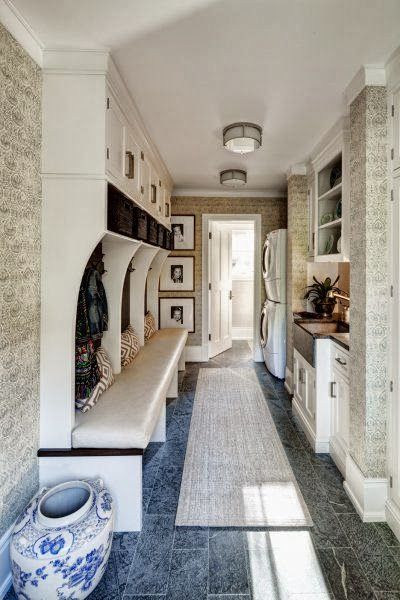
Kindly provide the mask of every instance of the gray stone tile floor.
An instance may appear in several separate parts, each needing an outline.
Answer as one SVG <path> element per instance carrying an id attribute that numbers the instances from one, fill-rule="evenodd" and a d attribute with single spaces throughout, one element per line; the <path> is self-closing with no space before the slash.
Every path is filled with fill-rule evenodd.
<path id="1" fill-rule="evenodd" d="M 284 389 L 283 383 L 270 375 L 263 364 L 252 362 L 249 345 L 245 342 L 236 342 L 232 349 L 206 363 L 188 363 L 186 371 L 180 378 L 180 395 L 167 406 L 167 441 L 163 444 L 150 444 L 144 455 L 143 494 L 144 519 L 142 532 L 115 534 L 109 563 L 103 580 L 90 596 L 90 600 L 301 600 L 400 600 L 400 544 L 386 524 L 364 524 L 357 515 L 343 488 L 341 475 L 329 455 L 315 455 L 292 414 L 290 397 Z M 199 368 L 233 368 L 246 365 L 255 369 L 284 447 L 314 522 L 312 529 L 258 530 L 180 527 L 174 526 L 192 408 Z M 5 600 L 13 600 L 16 596 L 10 590 Z"/>

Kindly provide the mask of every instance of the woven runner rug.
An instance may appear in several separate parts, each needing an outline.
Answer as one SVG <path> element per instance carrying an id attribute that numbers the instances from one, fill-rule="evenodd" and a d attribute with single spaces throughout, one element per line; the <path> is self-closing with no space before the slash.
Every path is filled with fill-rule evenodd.
<path id="1" fill-rule="evenodd" d="M 176 520 L 176 526 L 241 527 L 312 527 L 312 521 L 279 437 L 255 372 L 249 368 L 200 368 L 191 422 Z"/>

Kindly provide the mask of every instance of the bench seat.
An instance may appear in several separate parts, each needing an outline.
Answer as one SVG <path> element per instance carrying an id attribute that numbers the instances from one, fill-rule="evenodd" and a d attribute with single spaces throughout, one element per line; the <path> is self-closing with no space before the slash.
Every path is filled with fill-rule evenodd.
<path id="1" fill-rule="evenodd" d="M 140 350 L 132 364 L 124 368 L 120 374 L 116 376 L 114 384 L 101 396 L 97 405 L 86 413 L 76 412 L 75 426 L 72 432 L 72 448 L 134 448 L 143 449 L 147 447 L 165 402 L 171 380 L 177 371 L 179 360 L 186 344 L 188 333 L 182 329 L 164 329 L 156 332 Z"/>

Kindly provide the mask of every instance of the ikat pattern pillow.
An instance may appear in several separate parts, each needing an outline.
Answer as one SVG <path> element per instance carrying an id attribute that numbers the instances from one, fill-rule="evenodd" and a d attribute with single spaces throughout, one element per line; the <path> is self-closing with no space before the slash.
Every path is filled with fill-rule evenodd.
<path id="1" fill-rule="evenodd" d="M 104 348 L 99 347 L 96 353 L 96 358 L 100 372 L 100 380 L 88 398 L 76 400 L 75 404 L 76 408 L 82 412 L 87 412 L 96 405 L 102 393 L 108 389 L 114 382 L 114 377 L 110 360 Z"/>
<path id="2" fill-rule="evenodd" d="M 138 353 L 140 349 L 140 344 L 139 339 L 136 332 L 130 324 L 121 335 L 121 366 L 123 367 L 127 366 L 132 363 L 134 359 Z"/>
<path id="3" fill-rule="evenodd" d="M 145 341 L 148 341 L 156 331 L 155 321 L 153 316 L 151 312 L 149 311 L 148 311 L 145 316 L 144 325 L 144 335 Z"/>

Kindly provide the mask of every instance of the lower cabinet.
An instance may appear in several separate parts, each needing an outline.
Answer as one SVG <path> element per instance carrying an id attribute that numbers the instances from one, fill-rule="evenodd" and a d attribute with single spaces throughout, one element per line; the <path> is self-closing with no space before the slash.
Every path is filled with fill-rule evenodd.
<path id="1" fill-rule="evenodd" d="M 294 350 L 294 398 L 297 405 L 297 411 L 300 412 L 300 418 L 305 426 L 315 433 L 315 422 L 316 406 L 315 401 L 316 397 L 315 392 L 315 370 L 313 366 L 309 364 L 301 354 Z"/>
<path id="2" fill-rule="evenodd" d="M 335 361 L 339 360 L 335 356 L 335 352 L 332 353 L 331 378 L 330 386 L 331 408 L 331 425 L 330 452 L 334 461 L 344 477 L 345 476 L 346 462 L 346 457 L 348 452 L 349 440 L 349 382 L 348 377 L 343 368 L 343 360 L 348 367 L 348 354 L 340 348 L 341 361 L 337 365 Z"/>

